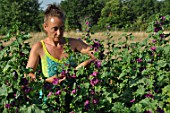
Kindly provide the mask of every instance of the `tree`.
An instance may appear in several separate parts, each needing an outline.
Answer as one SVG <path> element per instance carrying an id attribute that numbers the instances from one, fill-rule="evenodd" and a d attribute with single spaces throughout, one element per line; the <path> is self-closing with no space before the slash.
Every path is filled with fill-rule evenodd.
<path id="1" fill-rule="evenodd" d="M 1 33 L 5 33 L 8 32 L 9 29 L 15 26 L 19 27 L 16 29 L 23 31 L 39 31 L 40 29 L 39 25 L 42 20 L 42 17 L 39 16 L 41 10 L 40 9 L 40 2 L 39 4 L 38 0 L 0 0 L 0 12 L 1 10 L 0 17 L 0 29 Z"/>
<path id="2" fill-rule="evenodd" d="M 77 28 L 81 30 L 83 29 L 83 25 L 85 22 L 85 20 L 91 21 L 90 22 L 91 25 L 95 25 L 97 23 L 99 16 L 100 18 L 101 10 L 104 6 L 104 4 L 105 0 L 65 0 L 60 3 L 62 9 L 65 11 L 66 15 L 66 30 L 75 29 Z"/>
<path id="3" fill-rule="evenodd" d="M 163 0 L 165 1 L 161 1 L 159 2 L 163 5 L 162 10 L 161 10 L 164 15 L 165 15 L 169 14 L 170 16 L 170 8 L 169 10 L 170 6 L 170 0 Z"/>
<path id="4" fill-rule="evenodd" d="M 101 28 L 105 27 L 107 25 L 111 25 L 112 27 L 121 28 L 127 25 L 128 24 L 132 24 L 134 19 L 133 18 L 133 12 L 132 12 L 130 7 L 128 5 L 128 1 L 120 0 L 111 0 L 107 2 L 105 6 L 102 10 L 101 12 L 101 16 L 98 23 Z"/>

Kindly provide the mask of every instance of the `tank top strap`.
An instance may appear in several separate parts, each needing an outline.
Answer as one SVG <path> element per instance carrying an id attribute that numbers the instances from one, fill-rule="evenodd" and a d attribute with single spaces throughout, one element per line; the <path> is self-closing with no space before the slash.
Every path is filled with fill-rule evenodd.
<path id="1" fill-rule="evenodd" d="M 43 47 L 43 52 L 44 50 L 45 54 L 49 54 L 48 53 L 43 40 L 41 40 L 41 43 Z"/>
<path id="2" fill-rule="evenodd" d="M 61 63 L 62 63 L 62 61 L 55 58 L 51 55 L 50 54 L 47 50 L 47 49 L 43 40 L 41 40 L 42 46 L 43 46 L 43 50 L 45 54 L 45 56 L 56 62 Z"/>

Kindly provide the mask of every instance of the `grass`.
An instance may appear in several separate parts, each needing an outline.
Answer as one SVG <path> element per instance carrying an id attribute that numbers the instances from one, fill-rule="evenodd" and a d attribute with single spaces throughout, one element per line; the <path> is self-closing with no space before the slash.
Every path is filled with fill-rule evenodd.
<path id="1" fill-rule="evenodd" d="M 29 42 L 31 46 L 34 44 L 34 43 L 46 38 L 46 34 L 43 32 L 40 32 L 36 33 L 30 33 L 30 34 L 32 38 L 26 41 Z M 148 34 L 146 32 L 128 32 L 128 34 L 132 33 L 132 35 L 135 36 L 135 39 L 133 40 L 130 41 L 133 42 L 141 41 L 148 37 Z M 91 34 L 92 39 L 106 40 L 107 38 L 106 34 L 102 32 L 97 32 L 99 33 L 96 33 L 92 35 Z M 81 33 L 77 33 L 72 31 L 70 32 L 65 32 L 64 35 L 65 37 L 80 38 L 81 38 L 83 33 L 79 32 Z M 118 41 L 118 40 L 124 32 L 120 31 L 112 31 L 111 34 L 113 36 L 113 40 L 115 41 L 116 44 Z"/>

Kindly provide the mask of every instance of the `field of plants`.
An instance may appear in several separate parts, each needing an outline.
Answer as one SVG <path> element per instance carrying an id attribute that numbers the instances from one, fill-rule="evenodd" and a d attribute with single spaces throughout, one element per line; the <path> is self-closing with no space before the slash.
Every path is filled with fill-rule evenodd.
<path id="1" fill-rule="evenodd" d="M 11 29 L 7 35 L 0 39 L 0 81 L 0 111 L 3 113 L 170 113 L 170 33 L 166 33 L 163 31 L 170 26 L 170 15 L 165 16 L 157 16 L 148 26 L 147 33 L 149 33 L 148 37 L 144 37 L 145 40 L 136 42 L 128 42 L 134 38 L 136 38 L 130 33 L 125 33 L 121 35 L 119 41 L 116 45 L 110 32 L 110 26 L 106 26 L 108 30 L 104 32 L 108 38 L 104 40 L 92 39 L 91 36 L 93 35 L 87 21 L 86 24 L 86 33 L 83 34 L 81 38 L 87 42 L 95 51 L 93 54 L 99 59 L 93 62 L 92 62 L 90 66 L 82 68 L 78 70 L 74 70 L 75 66 L 88 58 L 88 56 L 73 52 L 70 50 L 69 45 L 65 45 L 66 52 L 73 56 L 71 60 L 65 64 L 65 68 L 63 69 L 61 74 L 66 76 L 66 80 L 59 84 L 58 83 L 58 79 L 54 79 L 53 84 L 48 84 L 44 82 L 44 78 L 41 71 L 40 64 L 36 72 L 37 77 L 36 80 L 31 82 L 29 77 L 24 77 L 24 74 L 29 73 L 32 69 L 26 69 L 26 66 L 30 49 L 30 44 L 24 42 L 32 37 L 26 33 L 20 33 L 14 34 L 13 31 L 16 31 L 16 28 Z M 7 46 L 3 46 L 2 42 L 5 42 L 14 37 L 17 39 Z M 104 47 L 104 42 L 108 45 Z M 43 79 L 39 79 L 41 75 Z"/>

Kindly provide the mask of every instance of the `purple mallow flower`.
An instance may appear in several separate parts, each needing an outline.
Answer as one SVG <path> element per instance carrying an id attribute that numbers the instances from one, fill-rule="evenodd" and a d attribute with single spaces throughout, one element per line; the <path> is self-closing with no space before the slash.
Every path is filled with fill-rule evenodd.
<path id="1" fill-rule="evenodd" d="M 136 59 L 137 62 L 139 63 L 143 61 L 141 58 Z"/>
<path id="2" fill-rule="evenodd" d="M 143 113 L 152 113 L 152 111 L 148 110 Z"/>
<path id="3" fill-rule="evenodd" d="M 94 63 L 97 68 L 100 68 L 101 66 L 101 61 L 100 60 L 96 60 Z"/>
<path id="4" fill-rule="evenodd" d="M 10 109 L 10 104 L 5 104 L 5 107 L 8 109 Z"/>
<path id="5" fill-rule="evenodd" d="M 94 71 L 91 76 L 97 76 L 98 72 Z"/>
<path id="6" fill-rule="evenodd" d="M 100 46 L 100 42 L 98 41 L 92 41 L 95 43 L 92 45 L 92 49 L 93 47 L 95 51 L 99 51 L 98 50 Z"/>
<path id="7" fill-rule="evenodd" d="M 68 112 L 71 113 L 76 113 L 74 111 L 70 111 L 72 112 Z"/>
<path id="8" fill-rule="evenodd" d="M 160 38 L 164 38 L 165 37 L 164 34 L 160 34 Z"/>
<path id="9" fill-rule="evenodd" d="M 89 25 L 89 22 L 87 20 L 85 24 L 88 25 Z"/>
<path id="10" fill-rule="evenodd" d="M 52 94 L 52 92 L 49 92 L 47 96 L 48 97 L 50 97 Z"/>
<path id="11" fill-rule="evenodd" d="M 71 94 L 75 94 L 76 93 L 76 89 L 73 89 L 71 92 Z"/>
<path id="12" fill-rule="evenodd" d="M 154 97 L 152 94 L 148 93 L 144 95 L 146 96 L 144 97 L 149 98 L 149 97 L 152 98 Z"/>
<path id="13" fill-rule="evenodd" d="M 59 81 L 59 79 L 58 78 L 54 78 L 52 82 L 53 85 L 58 85 Z"/>
<path id="14" fill-rule="evenodd" d="M 151 41 L 154 43 L 157 41 L 155 39 Z"/>
<path id="15" fill-rule="evenodd" d="M 129 103 L 134 103 L 135 101 L 135 99 L 133 99 L 129 101 L 131 102 Z"/>
<path id="16" fill-rule="evenodd" d="M 96 104 L 100 101 L 97 99 L 93 99 L 92 102 L 94 104 Z"/>
<path id="17" fill-rule="evenodd" d="M 161 19 L 164 20 L 165 20 L 165 16 L 162 16 Z"/>
<path id="18" fill-rule="evenodd" d="M 91 90 L 90 94 L 91 93 L 93 96 L 95 94 L 94 90 Z"/>
<path id="19" fill-rule="evenodd" d="M 57 95 L 61 94 L 61 91 L 59 90 L 54 94 Z"/>
<path id="20" fill-rule="evenodd" d="M 158 106 L 157 111 L 159 113 L 164 113 L 164 110 L 159 107 Z"/>
<path id="21" fill-rule="evenodd" d="M 156 47 L 154 46 L 153 45 L 150 49 L 153 51 L 156 51 Z"/>
<path id="22" fill-rule="evenodd" d="M 157 32 L 162 29 L 160 28 L 154 28 L 154 32 Z"/>
<path id="23" fill-rule="evenodd" d="M 24 87 L 24 91 L 26 94 L 29 93 L 32 89 L 32 88 L 26 86 Z"/>
<path id="24" fill-rule="evenodd" d="M 96 78 L 93 78 L 90 82 L 91 85 L 94 86 L 100 81 Z"/>
<path id="25" fill-rule="evenodd" d="M 109 29 L 112 27 L 109 25 L 106 27 Z"/>
<path id="26" fill-rule="evenodd" d="M 67 74 L 67 71 L 63 70 L 61 73 L 62 76 L 63 74 L 63 76 Z"/>
<path id="27" fill-rule="evenodd" d="M 86 100 L 84 104 L 86 110 L 88 110 L 90 105 L 90 101 L 88 100 Z"/>
<path id="28" fill-rule="evenodd" d="M 70 77 L 72 78 L 76 78 L 76 74 L 74 74 Z"/>

